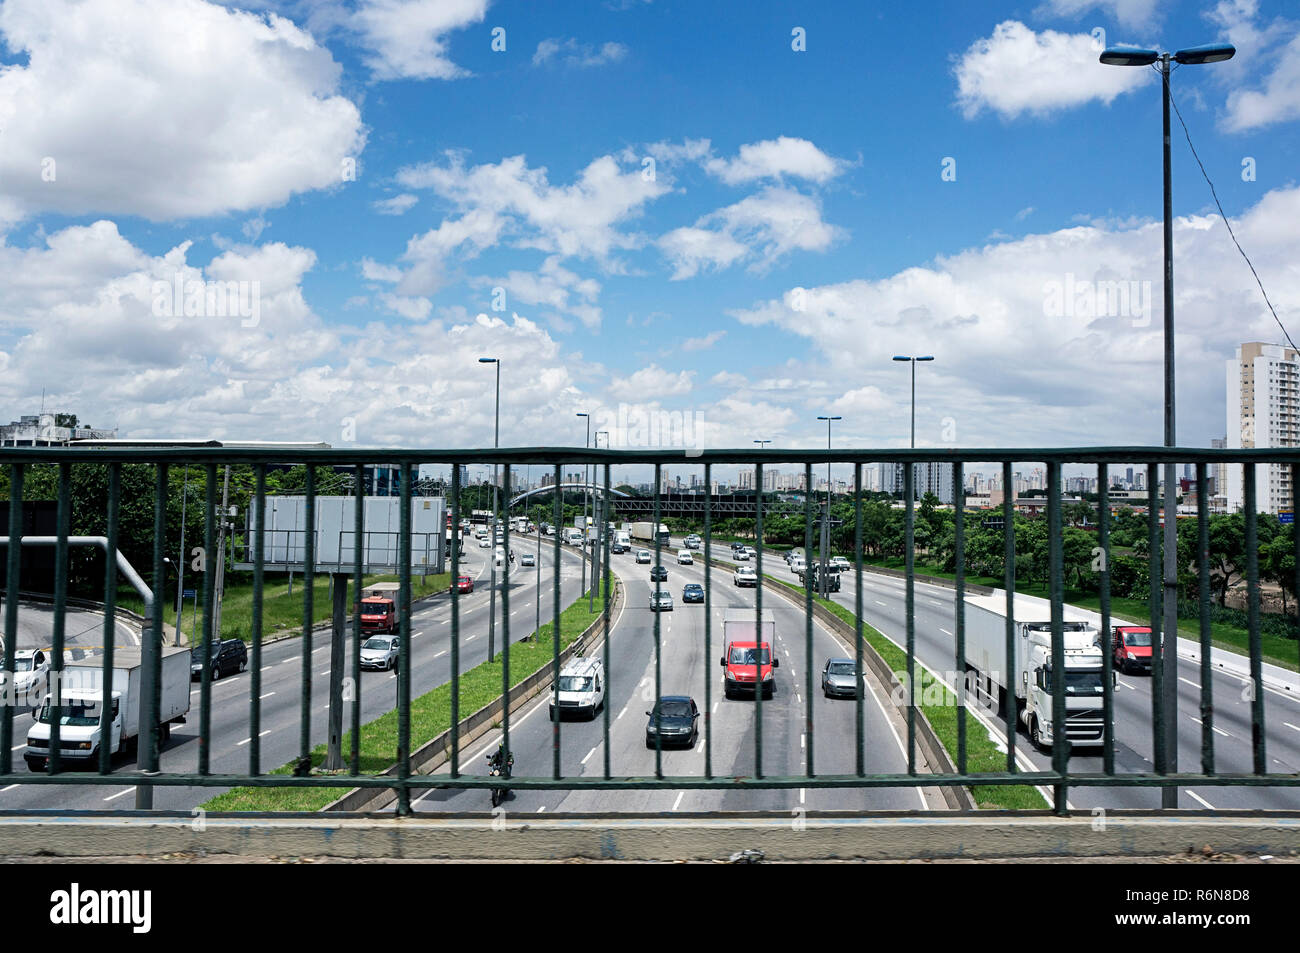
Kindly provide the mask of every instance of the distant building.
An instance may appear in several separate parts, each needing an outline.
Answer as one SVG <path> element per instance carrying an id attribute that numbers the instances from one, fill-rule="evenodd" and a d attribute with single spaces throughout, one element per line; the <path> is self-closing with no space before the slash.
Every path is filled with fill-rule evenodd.
<path id="1" fill-rule="evenodd" d="M 0 426 L 0 446 L 22 446 L 35 447 L 64 446 L 75 440 L 117 439 L 117 429 L 98 429 L 78 424 L 64 425 L 60 421 L 76 421 L 74 416 L 62 414 L 46 413 L 38 415 L 25 415 L 5 426 Z"/>
<path id="2" fill-rule="evenodd" d="M 1227 445 L 1229 449 L 1300 447 L 1300 352 L 1287 347 L 1250 341 L 1238 346 L 1235 357 L 1226 362 L 1227 404 Z M 1256 502 L 1258 511 L 1274 513 L 1292 509 L 1293 503 L 1289 466 L 1277 463 L 1256 466 Z M 1245 503 L 1243 467 L 1227 466 L 1224 490 L 1227 510 L 1240 511 Z"/>

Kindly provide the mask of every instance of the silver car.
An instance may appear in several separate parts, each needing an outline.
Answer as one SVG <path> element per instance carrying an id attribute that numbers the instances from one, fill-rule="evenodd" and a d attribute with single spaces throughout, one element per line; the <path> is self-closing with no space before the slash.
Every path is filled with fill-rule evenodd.
<path id="1" fill-rule="evenodd" d="M 535 555 L 530 553 L 526 553 L 521 556 L 520 561 L 522 567 L 535 567 Z"/>
<path id="2" fill-rule="evenodd" d="M 362 669 L 370 669 L 391 671 L 397 667 L 399 658 L 400 637 L 377 635 L 366 640 L 361 647 L 360 658 L 360 665 Z"/>
<path id="3" fill-rule="evenodd" d="M 822 687 L 825 697 L 840 697 L 857 698 L 856 662 L 849 658 L 829 658 L 826 663 L 822 673 Z"/>
<path id="4" fill-rule="evenodd" d="M 661 591 L 657 593 L 651 591 L 650 598 L 650 607 L 652 611 L 673 611 L 673 600 L 671 594 L 667 592 Z"/>

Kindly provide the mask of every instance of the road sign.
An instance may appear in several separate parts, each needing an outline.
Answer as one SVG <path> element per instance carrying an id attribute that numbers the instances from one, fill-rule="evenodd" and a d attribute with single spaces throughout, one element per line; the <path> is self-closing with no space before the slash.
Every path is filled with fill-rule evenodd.
<path id="1" fill-rule="evenodd" d="M 1283 511 L 1279 513 L 1279 521 L 1283 524 L 1294 524 L 1294 511 Z"/>
<path id="2" fill-rule="evenodd" d="M 196 595 L 196 590 L 192 589 L 184 589 L 182 598 L 187 599 L 194 598 Z"/>

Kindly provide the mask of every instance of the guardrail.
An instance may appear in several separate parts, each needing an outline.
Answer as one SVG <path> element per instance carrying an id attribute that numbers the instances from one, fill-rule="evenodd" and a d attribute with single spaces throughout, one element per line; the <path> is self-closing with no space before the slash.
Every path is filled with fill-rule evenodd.
<path id="1" fill-rule="evenodd" d="M 154 492 L 151 504 L 153 519 L 151 579 L 155 592 L 163 588 L 171 515 L 167 506 L 169 468 L 188 463 L 206 470 L 205 546 L 213 550 L 217 465 L 245 467 L 261 515 L 269 464 L 306 464 L 306 522 L 312 526 L 316 466 L 355 466 L 354 493 L 363 492 L 363 465 L 379 463 L 401 468 L 403 505 L 399 544 L 401 632 L 396 773 L 391 776 L 363 776 L 359 762 L 360 698 L 352 706 L 352 748 L 346 775 L 270 775 L 264 771 L 258 739 L 266 528 L 259 518 L 251 529 L 254 586 L 250 667 L 248 771 L 215 775 L 209 768 L 213 696 L 206 666 L 199 692 L 200 743 L 197 772 L 160 772 L 159 741 L 161 618 L 152 619 L 153 638 L 143 639 L 144 684 L 139 713 L 142 728 L 135 783 L 147 791 L 166 786 L 339 787 L 341 783 L 395 793 L 398 815 L 410 813 L 411 794 L 433 787 L 489 788 L 493 780 L 461 773 L 459 734 L 451 735 L 450 775 L 415 774 L 410 746 L 411 475 L 420 464 L 450 467 L 453 526 L 460 523 L 460 464 L 498 464 L 506 487 L 517 467 L 543 465 L 560 481 L 564 467 L 594 464 L 603 475 L 601 501 L 609 512 L 612 467 L 638 467 L 660 487 L 664 465 L 698 467 L 708 487 L 717 468 L 753 467 L 755 486 L 763 486 L 764 467 L 797 464 L 811 487 L 814 465 L 852 465 L 853 552 L 863 553 L 863 466 L 875 463 L 901 464 L 904 504 L 907 683 L 916 685 L 916 481 L 913 464 L 950 464 L 953 495 L 960 500 L 967 465 L 999 464 L 1004 487 L 1012 485 L 1014 463 L 1042 463 L 1049 492 L 1046 519 L 1050 600 L 1050 651 L 1035 675 L 1050 698 L 1038 714 L 1048 727 L 1066 725 L 1066 678 L 1065 649 L 1062 467 L 1085 465 L 1099 478 L 1098 575 L 1103 633 L 1110 621 L 1109 466 L 1135 462 L 1145 465 L 1149 486 L 1157 487 L 1159 464 L 1194 464 L 1196 471 L 1195 517 L 1199 533 L 1194 560 L 1201 604 L 1200 771 L 1180 770 L 1166 742 L 1178 732 L 1161 700 L 1172 678 L 1157 651 L 1153 668 L 1152 769 L 1120 772 L 1115 765 L 1115 704 L 1111 651 L 1101 651 L 1097 685 L 1105 731 L 1101 771 L 1072 771 L 1066 731 L 1052 731 L 1050 769 L 1028 771 L 1017 768 L 1018 705 L 1003 705 L 1008 757 L 1005 771 L 970 773 L 966 761 L 969 699 L 958 693 L 958 745 L 952 774 L 918 773 L 917 705 L 907 705 L 906 771 L 875 775 L 864 770 L 862 612 L 863 564 L 857 560 L 856 771 L 827 775 L 816 769 L 814 708 L 806 706 L 806 772 L 774 776 L 764 771 L 763 692 L 754 692 L 754 773 L 740 778 L 715 774 L 711 723 L 712 679 L 705 679 L 703 774 L 667 776 L 658 744 L 652 777 L 616 773 L 610 758 L 608 710 L 603 719 L 605 761 L 598 774 L 568 777 L 561 772 L 562 727 L 555 721 L 551 776 L 514 776 L 512 790 L 856 789 L 986 785 L 1049 786 L 1057 813 L 1065 813 L 1072 786 L 1177 789 L 1192 786 L 1296 788 L 1300 775 L 1268 770 L 1266 709 L 1260 679 L 1260 576 L 1256 503 L 1257 467 L 1281 467 L 1300 499 L 1300 452 L 1293 450 L 1214 451 L 1147 447 L 1040 449 L 768 451 L 611 451 L 544 448 L 501 450 L 412 450 L 94 449 L 0 448 L 0 470 L 9 478 L 11 538 L 20 538 L 24 476 L 32 467 L 56 467 L 58 504 L 53 668 L 62 669 L 63 612 L 68 603 L 68 544 L 74 467 L 102 466 L 107 470 L 109 492 L 104 513 L 79 514 L 78 525 L 99 521 L 111 548 L 118 546 L 122 525 L 121 468 L 142 465 L 154 474 Z M 1250 771 L 1217 771 L 1209 616 L 1208 469 L 1211 463 L 1242 467 L 1250 641 Z M 99 772 L 68 774 L 60 754 L 61 705 L 52 705 L 49 773 L 19 774 L 13 771 L 13 705 L 0 711 L 0 785 L 122 784 L 125 772 L 114 773 L 106 751 L 100 753 Z M 967 668 L 965 511 L 954 510 L 955 566 L 951 657 L 958 672 Z M 1002 506 L 1006 601 L 1005 644 L 1008 670 L 1019 659 L 1015 616 L 1016 526 L 1010 498 Z M 1147 508 L 1150 628 L 1159 647 L 1163 622 L 1159 498 Z M 461 624 L 458 594 L 452 593 L 450 629 L 452 724 L 460 723 Z M 15 644 L 21 547 L 8 547 L 5 643 Z M 754 517 L 757 554 L 756 619 L 762 613 L 765 497 L 759 493 Z M 111 678 L 115 580 L 106 574 L 104 678 Z M 503 567 L 503 694 L 509 694 L 509 565 Z M 313 588 L 304 586 L 303 678 L 310 675 Z M 310 692 L 304 688 L 300 702 L 300 759 L 310 763 Z M 213 573 L 204 575 L 203 644 L 213 641 Z M 361 591 L 363 507 L 356 507 L 354 587 Z M 360 619 L 354 616 L 350 662 L 353 684 L 360 693 Z M 802 507 L 805 549 L 812 550 L 815 503 L 808 493 Z M 712 658 L 711 588 L 706 564 L 705 658 Z M 608 633 L 610 604 L 608 547 L 604 547 L 604 631 Z M 555 599 L 553 673 L 559 672 L 559 598 Z M 713 536 L 711 497 L 705 495 L 703 512 L 705 545 Z M 306 538 L 303 555 L 308 572 L 316 570 L 313 539 Z M 814 695 L 814 665 L 804 664 L 804 695 Z M 510 705 L 502 708 L 503 742 L 510 747 Z M 654 619 L 654 658 L 663 658 L 658 613 Z M 558 597 L 560 538 L 556 536 L 553 583 Z M 5 659 L 5 684 L 13 684 L 13 652 Z M 562 499 L 555 497 L 555 525 L 564 525 Z M 807 663 L 812 659 L 811 617 L 805 644 Z M 660 497 L 655 493 L 652 519 L 662 521 Z M 107 733 L 109 710 L 101 705 L 100 731 Z M 1295 534 L 1294 551 L 1300 578 L 1300 534 Z M 663 697 L 657 663 L 653 697 Z M 459 574 L 459 555 L 453 550 L 452 573 Z M 1014 688 L 1010 670 L 999 675 Z M 604 649 L 609 673 L 609 638 Z"/>

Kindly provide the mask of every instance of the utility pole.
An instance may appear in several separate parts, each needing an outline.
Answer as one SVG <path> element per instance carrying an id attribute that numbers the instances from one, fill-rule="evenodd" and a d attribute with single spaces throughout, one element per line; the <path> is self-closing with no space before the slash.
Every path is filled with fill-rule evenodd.
<path id="1" fill-rule="evenodd" d="M 228 520 L 228 496 L 230 476 L 230 465 L 224 467 L 224 481 L 220 514 L 218 545 L 218 560 L 214 590 L 215 596 L 214 619 L 214 635 L 217 640 L 221 640 L 221 616 L 223 600 L 225 557 L 225 549 Z"/>

